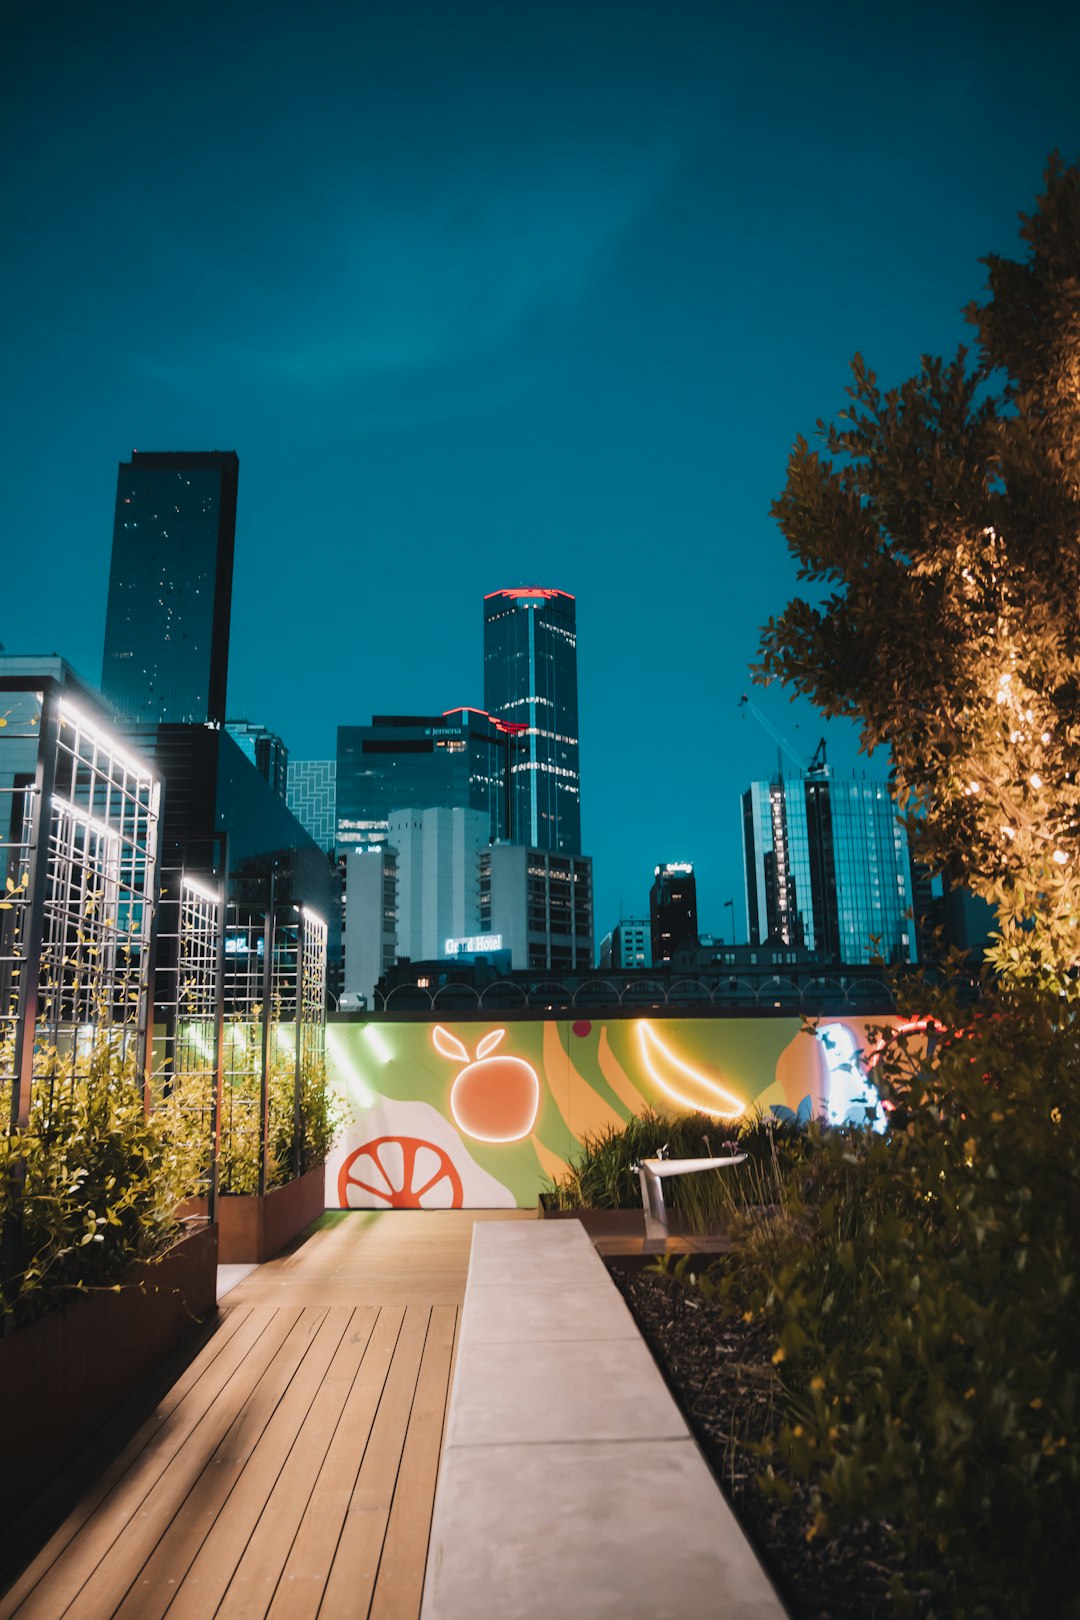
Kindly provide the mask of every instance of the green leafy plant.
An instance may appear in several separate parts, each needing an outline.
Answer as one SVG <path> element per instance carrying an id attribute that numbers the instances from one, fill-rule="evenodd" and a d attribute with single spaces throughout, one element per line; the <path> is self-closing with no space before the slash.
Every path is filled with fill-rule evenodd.
<path id="1" fill-rule="evenodd" d="M 169 1115 L 145 1114 L 142 1084 L 135 1072 L 133 1048 L 105 1029 L 94 1036 L 88 1059 L 73 1076 L 71 1060 L 55 1048 L 40 1047 L 28 1126 L 0 1135 L 0 1214 L 4 1235 L 4 1314 L 11 1325 L 27 1321 L 87 1290 L 115 1286 L 136 1261 L 154 1258 L 170 1246 L 178 1234 L 177 1207 L 200 1182 L 200 1143 Z"/>
<path id="2" fill-rule="evenodd" d="M 296 1069 L 292 1031 L 271 1020 L 268 1067 L 266 1185 L 269 1190 L 294 1178 L 298 1145 L 300 1175 L 324 1162 L 342 1123 L 340 1100 L 329 1083 L 325 1055 L 321 1049 L 302 1049 L 299 1082 L 299 1116 L 297 1120 Z M 258 1192 L 261 1160 L 261 1062 L 262 1040 L 261 1010 L 256 1006 L 254 1019 L 231 1021 L 226 1027 L 226 1074 L 219 1160 L 219 1184 L 222 1191 L 234 1194 L 252 1194 Z"/>
<path id="3" fill-rule="evenodd" d="M 753 1112 L 735 1126 L 699 1112 L 679 1114 L 649 1109 L 631 1118 L 620 1131 L 614 1128 L 586 1139 L 580 1153 L 571 1161 L 569 1174 L 548 1187 L 547 1196 L 556 1209 L 629 1209 L 642 1207 L 637 1164 L 666 1145 L 669 1158 L 722 1157 L 730 1143 L 749 1156 L 745 1165 L 669 1178 L 665 1182 L 665 1204 L 686 1230 L 701 1233 L 725 1230 L 736 1214 L 747 1207 L 772 1203 L 777 1196 L 776 1159 L 796 1150 L 802 1132 L 796 1124 L 780 1124 Z"/>
<path id="4" fill-rule="evenodd" d="M 848 402 L 833 425 L 818 424 L 821 449 L 798 438 L 774 513 L 813 597 L 798 597 L 764 627 L 758 678 L 778 678 L 811 697 L 826 715 L 856 718 L 866 750 L 887 746 L 915 855 L 996 907 L 1000 933 L 991 957 L 1000 972 L 1035 979 L 1054 993 L 1077 994 L 1080 885 L 1080 318 L 1080 167 L 1052 159 L 1036 210 L 1020 224 L 1027 255 L 1020 261 L 988 256 L 989 297 L 967 309 L 977 345 L 948 361 L 925 356 L 915 377 L 885 390 L 860 356 L 855 358 Z"/>
<path id="5" fill-rule="evenodd" d="M 810 1535 L 824 1534 L 841 1519 L 868 1515 L 889 1525 L 906 1548 L 909 1582 L 895 1593 L 902 1613 L 917 1588 L 933 1593 L 928 1613 L 961 1617 L 992 1616 L 1003 1592 L 1019 1618 L 1076 1612 L 1060 1559 L 1080 1497 L 1077 1344 L 1080 1320 L 1080 1023 L 1029 990 L 1017 987 L 962 1010 L 940 991 L 931 1005 L 939 1026 L 930 1055 L 916 1034 L 888 1044 L 872 1075 L 892 1115 L 889 1132 L 812 1127 L 802 1152 L 784 1166 L 784 1197 L 772 1220 L 745 1229 L 733 1257 L 703 1286 L 739 1311 L 762 1312 L 774 1323 L 782 1415 L 763 1474 L 766 1488 L 784 1497 L 789 1473 L 812 1482 Z"/>

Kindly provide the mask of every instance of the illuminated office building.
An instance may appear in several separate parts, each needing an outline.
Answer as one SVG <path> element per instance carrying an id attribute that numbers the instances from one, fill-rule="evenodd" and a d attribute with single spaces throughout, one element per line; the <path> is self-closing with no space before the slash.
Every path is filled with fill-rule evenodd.
<path id="1" fill-rule="evenodd" d="M 493 949 L 510 951 L 512 969 L 550 971 L 555 977 L 590 970 L 594 962 L 592 862 L 588 856 L 564 856 L 522 845 L 497 844 L 479 853 L 479 931 Z"/>
<path id="2" fill-rule="evenodd" d="M 397 862 L 395 852 L 384 845 L 374 850 L 350 852 L 345 860 L 346 898 L 343 937 L 343 1006 L 355 1005 L 359 997 L 368 1006 L 373 1005 L 374 988 L 383 974 L 394 967 L 398 954 L 397 931 Z"/>
<path id="3" fill-rule="evenodd" d="M 741 798 L 749 944 L 802 947 L 834 963 L 916 962 L 915 926 L 909 916 L 914 900 L 908 842 L 887 784 L 856 777 L 840 779 L 823 769 L 800 776 L 754 782 Z"/>
<path id="4" fill-rule="evenodd" d="M 580 853 L 580 793 L 575 598 L 562 590 L 529 588 L 500 590 L 487 595 L 484 604 L 484 703 L 491 716 L 525 727 L 517 757 L 512 760 L 514 842 L 571 856 Z"/>
<path id="5" fill-rule="evenodd" d="M 399 809 L 460 808 L 484 812 L 490 840 L 516 838 L 511 816 L 512 800 L 506 786 L 518 748 L 518 728 L 477 709 L 458 708 L 437 716 L 375 716 L 369 726 L 339 726 L 336 781 L 337 852 L 376 850 L 387 842 L 390 813 Z"/>
<path id="6" fill-rule="evenodd" d="M 446 941 L 479 934 L 479 858 L 488 845 L 488 821 L 485 812 L 460 807 L 394 811 L 389 818 L 389 846 L 396 853 L 398 882 L 396 905 L 398 954 L 414 960 L 431 960 L 444 954 Z"/>
<path id="7" fill-rule="evenodd" d="M 610 935 L 609 961 L 605 964 L 615 970 L 626 970 L 652 967 L 652 950 L 651 927 L 649 919 L 622 918 Z"/>
<path id="8" fill-rule="evenodd" d="M 137 452 L 119 467 L 101 689 L 123 718 L 145 724 L 225 722 L 228 654 L 239 458 L 232 452 Z"/>
<path id="9" fill-rule="evenodd" d="M 692 863 L 673 862 L 656 866 L 650 896 L 650 922 L 652 965 L 670 962 L 675 951 L 696 947 L 698 942 L 697 923 L 696 884 Z"/>

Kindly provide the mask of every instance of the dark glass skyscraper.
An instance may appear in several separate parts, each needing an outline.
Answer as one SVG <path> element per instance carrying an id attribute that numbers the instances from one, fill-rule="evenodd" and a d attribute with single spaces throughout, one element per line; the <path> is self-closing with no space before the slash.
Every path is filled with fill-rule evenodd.
<path id="1" fill-rule="evenodd" d="M 130 463 L 120 463 L 106 624 L 102 690 L 125 719 L 145 723 L 224 722 L 239 459 L 234 452 L 133 452 Z"/>
<path id="2" fill-rule="evenodd" d="M 514 841 L 539 849 L 566 854 L 581 854 L 579 756 L 575 598 L 555 588 L 504 589 L 487 595 L 484 604 L 484 704 L 491 715 L 526 727 L 512 763 Z"/>
<path id="3" fill-rule="evenodd" d="M 692 865 L 683 861 L 656 866 L 650 896 L 650 920 L 652 965 L 670 962 L 676 950 L 695 948 L 698 942 L 697 921 L 696 882 Z"/>

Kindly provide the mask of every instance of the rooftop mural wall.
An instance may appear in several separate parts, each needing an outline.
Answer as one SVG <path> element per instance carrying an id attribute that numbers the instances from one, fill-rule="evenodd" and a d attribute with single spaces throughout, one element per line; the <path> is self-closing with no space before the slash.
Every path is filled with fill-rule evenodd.
<path id="1" fill-rule="evenodd" d="M 702 1110 L 717 1118 L 717 1147 L 730 1127 L 748 1111 L 776 1109 L 864 1122 L 877 1100 L 866 1078 L 865 1060 L 885 1019 L 828 1018 L 812 1033 L 796 1018 L 624 1018 L 501 1022 L 362 1022 L 330 1025 L 327 1044 L 330 1072 L 344 1095 L 348 1125 L 327 1162 L 326 1203 L 334 1209 L 533 1207 L 543 1187 L 561 1175 L 583 1142 L 649 1107 Z"/>

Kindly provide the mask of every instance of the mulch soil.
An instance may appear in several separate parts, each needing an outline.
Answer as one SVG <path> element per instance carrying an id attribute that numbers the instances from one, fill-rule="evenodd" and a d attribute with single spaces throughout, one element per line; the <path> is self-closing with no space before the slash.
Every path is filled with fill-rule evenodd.
<path id="1" fill-rule="evenodd" d="M 806 1485 L 785 1475 L 794 1495 L 786 1506 L 764 1495 L 756 1480 L 764 1465 L 757 1447 L 773 1432 L 777 1384 L 771 1358 L 777 1342 L 768 1325 L 757 1319 L 747 1324 L 668 1276 L 615 1265 L 611 1272 L 720 1484 L 794 1620 L 894 1620 L 895 1610 L 889 1594 L 890 1577 L 903 1571 L 903 1559 L 884 1525 L 863 1521 L 809 1536 L 813 1515 Z"/>

